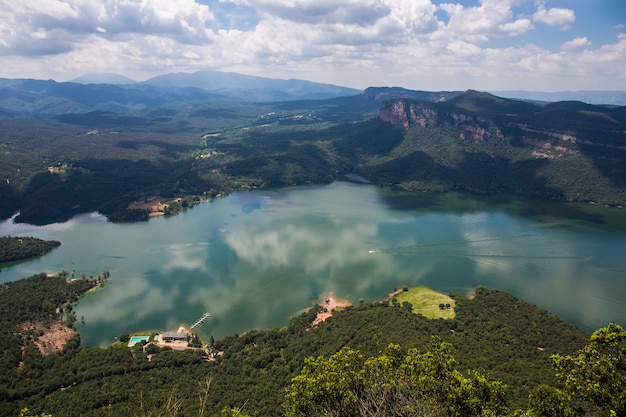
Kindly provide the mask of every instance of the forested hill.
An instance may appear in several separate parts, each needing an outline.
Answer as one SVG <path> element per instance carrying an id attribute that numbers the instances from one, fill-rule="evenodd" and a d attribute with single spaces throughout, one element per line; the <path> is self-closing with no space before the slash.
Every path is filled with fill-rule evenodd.
<path id="1" fill-rule="evenodd" d="M 390 100 L 381 105 L 380 118 L 404 129 L 401 141 L 389 151 L 387 156 L 372 162 L 362 159 L 363 171 L 367 177 L 381 183 L 401 183 L 409 189 L 462 189 L 481 193 L 510 192 L 573 201 L 590 201 L 612 205 L 623 205 L 626 201 L 626 107 L 595 106 L 578 102 L 563 102 L 540 104 L 500 98 L 486 93 L 469 91 L 448 101 L 434 103 L 405 100 Z"/>
<path id="2" fill-rule="evenodd" d="M 51 241 L 47 241 L 31 237 L 18 237 L 4 236 L 0 238 L 0 272 L 3 263 L 18 261 L 41 256 L 49 252 L 55 248 L 61 245 L 61 242 L 52 240 Z"/>
<path id="3" fill-rule="evenodd" d="M 149 359 L 140 345 L 130 350 L 126 345 L 119 344 L 106 348 L 77 346 L 76 339 L 61 352 L 42 356 L 34 346 L 27 345 L 20 349 L 20 336 L 13 331 L 22 323 L 48 320 L 54 313 L 54 306 L 73 299 L 67 294 L 83 281 L 68 283 L 62 278 L 51 279 L 43 275 L 4 285 L 0 288 L 3 302 L 9 309 L 13 298 L 17 305 L 10 314 L 5 312 L 2 330 L 6 329 L 0 363 L 0 415 L 16 415 L 23 406 L 37 413 L 45 412 L 57 416 L 202 415 L 218 416 L 225 407 L 244 407 L 246 415 L 283 416 L 281 405 L 285 399 L 285 389 L 304 366 L 306 357 L 331 356 L 345 347 L 357 349 L 366 357 L 377 355 L 393 342 L 404 348 L 426 349 L 433 335 L 452 345 L 446 366 L 464 373 L 472 369 L 488 375 L 489 379 L 506 383 L 504 398 L 511 408 L 526 408 L 529 393 L 542 383 L 554 386 L 557 382 L 549 356 L 556 353 L 568 355 L 588 342 L 588 335 L 544 310 L 502 292 L 479 288 L 471 299 L 454 293 L 456 318 L 433 320 L 414 313 L 406 303 L 372 302 L 344 309 L 317 327 L 311 327 L 317 308 L 294 317 L 286 328 L 254 330 L 215 341 L 209 350 L 219 353 L 215 361 L 207 362 L 202 351 L 178 352 L 166 349 L 154 348 Z M 13 291 L 20 292 L 20 298 L 13 297 Z M 211 384 L 205 392 L 207 379 Z"/>
<path id="4" fill-rule="evenodd" d="M 39 224 L 65 220 L 78 213 L 97 210 L 113 219 L 128 220 L 148 218 L 146 212 L 128 211 L 129 203 L 154 196 L 169 197 L 214 195 L 238 189 L 332 182 L 344 174 L 355 173 L 378 185 L 397 185 L 410 190 L 433 191 L 459 190 L 480 193 L 514 193 L 553 199 L 617 206 L 626 206 L 626 108 L 591 105 L 578 102 L 537 103 L 506 99 L 475 91 L 429 93 L 393 88 L 369 88 L 361 96 L 273 103 L 239 103 L 212 101 L 167 104 L 126 114 L 103 112 L 63 115 L 54 120 L 0 119 L 0 215 L 5 218 L 20 210 L 17 221 Z"/>

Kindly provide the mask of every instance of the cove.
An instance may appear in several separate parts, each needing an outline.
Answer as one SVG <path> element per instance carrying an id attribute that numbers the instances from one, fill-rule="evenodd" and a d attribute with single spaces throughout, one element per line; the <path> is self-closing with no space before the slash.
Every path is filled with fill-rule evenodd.
<path id="1" fill-rule="evenodd" d="M 439 291 L 466 294 L 479 285 L 502 290 L 541 306 L 589 332 L 610 322 L 626 325 L 626 210 L 552 202 L 507 195 L 479 196 L 456 193 L 434 194 L 418 193 L 347 182 L 235 193 L 210 203 L 199 205 L 176 216 L 131 224 L 114 224 L 97 214 L 82 215 L 64 223 L 38 227 L 6 221 L 0 224 L 0 235 L 25 235 L 62 241 L 61 247 L 38 259 L 4 268 L 0 274 L 0 282 L 12 281 L 41 272 L 53 273 L 64 269 L 76 275 L 98 275 L 105 269 L 112 273 L 105 286 L 83 298 L 77 307 L 77 327 L 86 345 L 106 345 L 120 334 L 148 330 L 170 330 L 182 323 L 191 324 L 206 311 L 214 315 L 197 329 L 204 340 L 258 328 L 284 326 L 293 315 L 319 301 L 329 291 L 352 302 L 380 300 L 396 287 L 425 285 Z"/>

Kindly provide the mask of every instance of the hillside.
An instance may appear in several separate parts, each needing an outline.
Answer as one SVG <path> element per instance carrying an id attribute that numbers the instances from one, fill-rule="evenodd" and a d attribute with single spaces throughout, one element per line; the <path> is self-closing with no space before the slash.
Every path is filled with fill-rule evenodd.
<path id="1" fill-rule="evenodd" d="M 561 102 L 542 105 L 501 98 L 484 93 L 470 91 L 440 104 L 402 100 L 385 102 L 381 107 L 380 118 L 404 129 L 403 141 L 376 162 L 361 160 L 363 175 L 377 183 L 399 183 L 408 188 L 419 189 L 460 189 L 483 193 L 508 192 L 573 201 L 593 201 L 602 204 L 623 205 L 626 200 L 626 138 L 626 113 L 623 107 L 614 108 L 590 105 L 579 102 Z"/>
<path id="2" fill-rule="evenodd" d="M 336 177 L 333 173 L 356 173 L 373 183 L 385 185 L 399 185 L 407 189 L 426 191 L 462 190 L 478 193 L 510 193 L 536 196 L 544 198 L 623 206 L 626 202 L 626 108 L 594 106 L 578 102 L 562 102 L 543 105 L 501 98 L 485 93 L 469 91 L 445 101 L 434 102 L 399 99 L 385 101 L 380 105 L 379 118 L 343 125 L 321 125 L 308 127 L 264 126 L 207 139 L 205 146 L 225 156 L 203 161 L 207 169 L 217 169 L 228 161 L 229 172 L 258 186 L 279 185 L 331 181 Z"/>
<path id="3" fill-rule="evenodd" d="M 19 221 L 39 224 L 65 220 L 78 213 L 97 210 L 115 219 L 145 219 L 145 213 L 127 211 L 130 202 L 156 195 L 164 197 L 213 195 L 245 188 L 332 182 L 341 175 L 355 173 L 375 184 L 400 186 L 410 190 L 431 191 L 463 190 L 478 193 L 514 193 L 553 199 L 617 206 L 626 206 L 626 107 L 597 106 L 579 102 L 533 103 L 502 98 L 476 91 L 431 93 L 392 88 L 369 88 L 360 95 L 313 100 L 297 100 L 268 103 L 248 103 L 219 100 L 167 103 L 127 113 L 99 111 L 58 115 L 54 120 L 0 119 L 0 178 L 0 214 L 5 218 L 20 210 Z M 148 91 L 153 87 L 134 84 L 127 87 Z"/>
<path id="4" fill-rule="evenodd" d="M 24 406 L 37 413 L 43 411 L 58 416 L 148 415 L 162 409 L 172 395 L 180 406 L 180 415 L 198 415 L 198 394 L 205 395 L 207 415 L 217 415 L 225 407 L 244 406 L 249 415 L 280 416 L 285 387 L 302 368 L 306 357 L 330 356 L 346 346 L 360 350 L 365 356 L 376 355 L 390 343 L 396 343 L 407 349 L 413 347 L 426 348 L 432 334 L 453 345 L 451 353 L 457 361 L 459 370 L 479 369 L 488 373 L 490 378 L 507 383 L 506 397 L 513 408 L 525 407 L 529 391 L 541 383 L 556 384 L 549 356 L 554 353 L 570 354 L 588 341 L 588 335 L 545 311 L 502 292 L 478 288 L 472 299 L 454 294 L 456 318 L 447 320 L 432 320 L 411 312 L 407 305 L 375 302 L 348 308 L 338 312 L 317 327 L 309 327 L 316 314 L 316 309 L 294 317 L 285 329 L 254 330 L 213 342 L 212 352 L 220 352 L 215 361 L 205 362 L 202 352 L 181 352 L 153 349 L 150 360 L 140 346 L 130 349 L 124 344 L 107 348 L 79 347 L 74 341 L 59 353 L 42 354 L 30 344 L 21 352 L 23 364 L 19 365 L 19 338 L 5 338 L 2 350 L 0 389 L 0 415 L 13 415 Z M 21 291 L 20 308 L 3 316 L 3 329 L 11 329 L 26 320 L 18 315 L 28 313 L 28 321 L 38 322 L 35 306 L 60 304 L 68 300 L 68 289 L 63 288 L 64 280 L 37 276 L 15 283 L 7 283 L 0 288 L 2 297 L 10 297 L 12 289 Z M 49 308 L 38 313 L 48 318 L 51 313 Z M 37 290 L 43 284 L 49 284 L 46 291 Z M 209 391 L 204 390 L 206 380 L 210 380 Z"/>

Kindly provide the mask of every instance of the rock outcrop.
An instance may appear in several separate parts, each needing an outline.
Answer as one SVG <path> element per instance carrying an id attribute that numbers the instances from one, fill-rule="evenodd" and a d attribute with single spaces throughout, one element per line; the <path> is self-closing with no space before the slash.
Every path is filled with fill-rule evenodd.
<path id="1" fill-rule="evenodd" d="M 436 125 L 437 121 L 437 110 L 417 103 L 412 103 L 405 100 L 395 100 L 383 103 L 380 108 L 379 113 L 379 117 L 384 121 L 390 122 L 395 125 L 402 125 L 405 129 L 412 125 L 418 124 L 423 127 L 432 126 Z"/>
<path id="2" fill-rule="evenodd" d="M 406 129 L 414 125 L 418 125 L 423 128 L 436 126 L 448 122 L 460 129 L 459 138 L 464 139 L 471 138 L 482 141 L 492 138 L 503 139 L 504 137 L 503 132 L 487 118 L 464 113 L 447 113 L 441 114 L 438 109 L 428 103 L 420 102 L 413 102 L 406 100 L 392 100 L 382 104 L 379 111 L 379 116 L 381 120 L 389 122 L 395 125 L 401 125 Z"/>

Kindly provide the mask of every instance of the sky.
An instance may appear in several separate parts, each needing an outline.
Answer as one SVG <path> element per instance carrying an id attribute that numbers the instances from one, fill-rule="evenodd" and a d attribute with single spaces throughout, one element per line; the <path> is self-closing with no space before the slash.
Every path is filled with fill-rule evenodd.
<path id="1" fill-rule="evenodd" d="M 492 91 L 505 90 L 556 91 L 600 90 L 626 90 L 626 0 L 225 0 L 0 0 L 0 77 L 71 80 L 89 72 L 109 72 L 124 75 L 139 82 L 164 73 L 214 70 L 285 79 L 302 79 L 362 89 L 371 86 L 396 86 L 429 91 L 474 89 Z"/>

